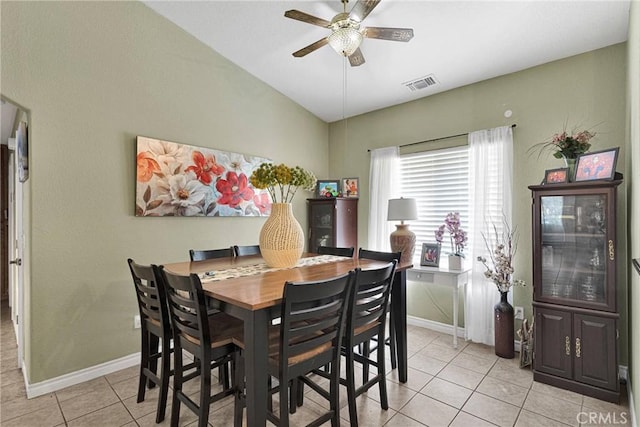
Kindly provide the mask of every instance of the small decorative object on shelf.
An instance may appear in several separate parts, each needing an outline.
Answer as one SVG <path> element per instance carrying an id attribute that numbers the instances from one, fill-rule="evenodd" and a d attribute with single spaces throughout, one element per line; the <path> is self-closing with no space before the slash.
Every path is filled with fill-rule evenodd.
<path id="1" fill-rule="evenodd" d="M 552 136 L 551 140 L 542 142 L 531 147 L 529 151 L 538 151 L 540 155 L 543 151 L 552 151 L 555 158 L 564 160 L 564 165 L 569 171 L 569 181 L 573 181 L 575 174 L 576 160 L 580 154 L 586 153 L 591 147 L 590 141 L 597 133 L 586 130 L 578 131 L 574 129 L 570 134 L 565 130 Z"/>
<path id="2" fill-rule="evenodd" d="M 336 197 L 340 196 L 340 184 L 338 180 L 318 180 L 316 190 L 316 197 L 320 198 L 325 197 L 329 198 L 332 197 Z"/>
<path id="3" fill-rule="evenodd" d="M 251 175 L 250 182 L 256 188 L 268 190 L 273 202 L 271 214 L 261 229 L 259 240 L 261 253 L 266 263 L 271 267 L 291 267 L 295 265 L 302 254 L 304 246 L 304 236 L 301 226 L 294 216 L 291 203 L 298 188 L 313 192 L 317 178 L 312 173 L 297 166 L 292 168 L 283 164 L 277 165 L 269 163 L 263 163 Z"/>
<path id="4" fill-rule="evenodd" d="M 460 214 L 457 212 L 449 212 L 445 218 L 444 223 L 435 232 L 435 238 L 438 243 L 442 245 L 445 230 L 449 232 L 451 248 L 451 252 L 449 256 L 449 270 L 461 270 L 462 266 L 462 258 L 465 258 L 463 253 L 467 240 L 467 234 L 461 227 Z"/>
<path id="5" fill-rule="evenodd" d="M 504 358 L 514 358 L 514 310 L 507 299 L 509 290 L 515 285 L 525 286 L 525 281 L 513 279 L 514 269 L 512 265 L 513 259 L 517 249 L 517 231 L 511 228 L 504 217 L 501 231 L 494 223 L 492 235 L 482 233 L 490 259 L 478 255 L 477 260 L 485 266 L 486 270 L 484 276 L 494 282 L 501 296 L 500 302 L 494 306 L 495 354 Z"/>

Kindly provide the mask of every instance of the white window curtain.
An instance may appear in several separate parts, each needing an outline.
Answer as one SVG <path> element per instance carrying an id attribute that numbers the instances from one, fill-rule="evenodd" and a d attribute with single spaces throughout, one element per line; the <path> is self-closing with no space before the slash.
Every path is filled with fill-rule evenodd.
<path id="1" fill-rule="evenodd" d="M 489 257 L 482 234 L 487 232 L 494 223 L 500 231 L 504 219 L 511 225 L 512 205 L 513 142 L 512 128 L 509 126 L 469 133 L 469 183 L 470 205 L 470 233 L 472 274 L 466 290 L 465 303 L 465 339 L 494 346 L 494 328 L 493 307 L 499 300 L 499 293 L 495 285 L 484 277 L 485 266 L 475 260 L 479 256 Z"/>
<path id="2" fill-rule="evenodd" d="M 371 151 L 370 171 L 369 182 L 369 206 L 368 249 L 382 251 L 390 251 L 389 235 L 392 231 L 392 227 L 387 220 L 388 200 L 397 197 L 399 186 L 398 172 L 399 168 L 399 147 L 388 147 Z"/>

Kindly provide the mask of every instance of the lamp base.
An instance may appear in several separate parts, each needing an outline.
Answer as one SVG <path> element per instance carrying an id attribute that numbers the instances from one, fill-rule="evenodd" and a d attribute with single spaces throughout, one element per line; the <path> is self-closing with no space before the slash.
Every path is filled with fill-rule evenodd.
<path id="1" fill-rule="evenodd" d="M 391 250 L 394 252 L 402 252 L 401 257 L 398 264 L 411 264 L 413 258 L 415 247 L 416 236 L 413 232 L 409 230 L 407 224 L 396 224 L 396 230 L 390 234 L 390 240 Z"/>

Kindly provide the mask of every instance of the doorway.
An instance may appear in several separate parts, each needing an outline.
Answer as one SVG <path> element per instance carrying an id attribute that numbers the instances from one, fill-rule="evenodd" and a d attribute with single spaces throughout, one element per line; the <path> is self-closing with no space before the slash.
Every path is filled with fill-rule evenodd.
<path id="1" fill-rule="evenodd" d="M 23 353 L 24 327 L 24 263 L 25 243 L 23 221 L 23 192 L 28 185 L 26 181 L 28 177 L 28 110 L 0 95 L 1 118 L 0 141 L 0 233 L 2 238 L 0 245 L 0 294 L 2 315 L 0 319 L 3 333 L 8 329 L 13 329 L 17 348 L 16 367 L 22 368 L 24 359 Z"/>

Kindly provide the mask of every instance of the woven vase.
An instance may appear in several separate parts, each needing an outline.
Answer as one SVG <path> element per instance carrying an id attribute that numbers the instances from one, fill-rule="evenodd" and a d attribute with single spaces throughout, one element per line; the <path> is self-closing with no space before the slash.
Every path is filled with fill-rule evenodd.
<path id="1" fill-rule="evenodd" d="M 266 221 L 261 230 L 259 241 L 261 254 L 267 265 L 271 267 L 281 268 L 294 267 L 300 258 L 303 252 L 304 244 L 304 237 L 303 230 L 293 214 L 292 205 L 289 203 L 273 203 L 270 217 Z"/>

